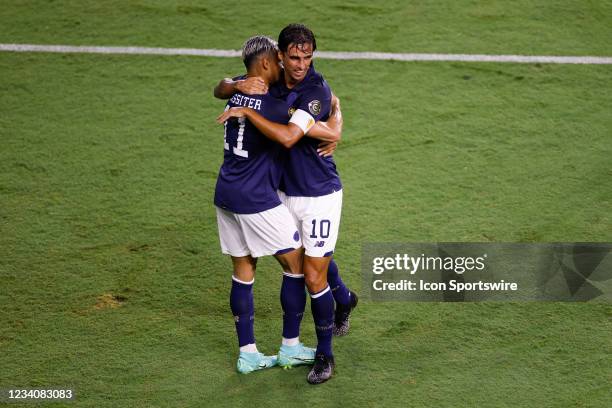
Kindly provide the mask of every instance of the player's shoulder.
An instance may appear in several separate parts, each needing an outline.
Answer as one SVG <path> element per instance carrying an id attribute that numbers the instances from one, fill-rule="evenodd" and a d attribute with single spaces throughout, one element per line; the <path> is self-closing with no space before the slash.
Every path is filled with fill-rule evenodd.
<path id="1" fill-rule="evenodd" d="M 314 68 L 315 67 L 311 68 L 307 78 L 307 85 L 308 87 L 317 88 L 325 88 L 325 87 L 329 88 L 329 87 L 322 74 L 314 69 Z"/>
<path id="2" fill-rule="evenodd" d="M 242 80 L 243 80 L 247 78 L 247 75 L 245 74 L 241 75 L 239 75 L 232 78 L 233 81 Z"/>
<path id="3" fill-rule="evenodd" d="M 331 97 L 331 89 L 327 82 L 324 78 L 323 75 L 313 70 L 313 72 L 309 76 L 305 85 L 301 91 L 305 94 L 315 94 L 323 96 Z"/>

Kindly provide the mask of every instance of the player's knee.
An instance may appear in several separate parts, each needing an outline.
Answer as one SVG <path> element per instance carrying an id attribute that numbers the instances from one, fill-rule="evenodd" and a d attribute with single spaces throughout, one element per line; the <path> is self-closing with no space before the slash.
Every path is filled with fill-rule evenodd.
<path id="1" fill-rule="evenodd" d="M 306 256 L 304 260 L 303 269 L 306 285 L 310 293 L 315 293 L 324 289 L 327 284 L 327 272 L 329 261 L 328 259 L 312 258 Z"/>
<path id="2" fill-rule="evenodd" d="M 327 284 L 325 275 L 315 270 L 311 270 L 307 272 L 309 273 L 305 273 L 305 283 L 309 292 L 312 293 L 316 293 L 324 289 Z"/>
<path id="3" fill-rule="evenodd" d="M 256 267 L 256 260 L 250 257 L 232 257 L 233 265 L 233 276 L 237 279 L 244 282 L 249 282 L 253 280 L 255 275 Z"/>
<path id="4" fill-rule="evenodd" d="M 303 260 L 302 253 L 302 249 L 300 248 L 285 254 L 275 256 L 277 260 L 283 269 L 283 271 L 298 275 L 302 274 L 302 264 Z"/>

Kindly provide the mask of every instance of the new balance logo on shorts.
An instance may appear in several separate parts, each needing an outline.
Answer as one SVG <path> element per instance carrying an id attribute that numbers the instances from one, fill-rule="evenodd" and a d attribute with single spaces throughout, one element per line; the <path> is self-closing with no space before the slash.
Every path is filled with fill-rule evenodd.
<path id="1" fill-rule="evenodd" d="M 323 247 L 325 243 L 325 241 L 316 241 L 315 245 L 313 246 L 316 247 Z"/>

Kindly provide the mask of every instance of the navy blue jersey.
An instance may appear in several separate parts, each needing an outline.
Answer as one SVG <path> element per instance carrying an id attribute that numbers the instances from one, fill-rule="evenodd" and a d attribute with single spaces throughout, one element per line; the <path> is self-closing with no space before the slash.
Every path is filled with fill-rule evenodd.
<path id="1" fill-rule="evenodd" d="M 250 214 L 265 211 L 280 205 L 280 201 L 277 193 L 279 186 L 284 158 L 282 153 L 283 147 L 267 138 L 245 118 L 232 118 L 225 123 L 224 151 L 224 161 L 220 169 L 215 191 L 214 204 L 219 207 L 235 213 L 244 214 Z M 252 108 L 268 120 L 286 124 L 289 119 L 289 106 L 285 100 L 276 98 L 269 94 L 263 95 L 246 95 L 236 92 L 226 105 L 226 109 L 239 106 Z"/>
<path id="2" fill-rule="evenodd" d="M 342 186 L 333 157 L 322 157 L 318 155 L 317 148 L 320 141 L 309 137 L 304 137 L 288 151 L 280 186 L 280 190 L 284 191 L 289 196 L 302 196 L 315 197 L 329 194 L 341 190 Z M 331 108 L 331 90 L 327 83 L 320 74 L 315 71 L 312 64 L 307 74 L 303 80 L 292 89 L 288 89 L 282 80 L 270 89 L 273 94 L 282 98 L 286 98 L 292 109 L 300 109 L 310 114 L 317 121 L 324 121 L 328 119 Z"/>

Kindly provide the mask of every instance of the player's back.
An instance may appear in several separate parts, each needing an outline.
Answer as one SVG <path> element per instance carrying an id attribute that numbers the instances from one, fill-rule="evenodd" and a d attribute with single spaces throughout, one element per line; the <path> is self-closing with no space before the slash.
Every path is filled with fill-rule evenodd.
<path id="1" fill-rule="evenodd" d="M 250 214 L 265 211 L 281 204 L 277 194 L 283 165 L 283 147 L 267 138 L 253 125 L 245 118 L 229 119 L 225 124 L 224 149 L 224 161 L 220 169 L 215 192 L 214 204 L 219 207 L 235 213 Z M 226 105 L 226 110 L 232 107 L 248 107 L 253 109 L 269 120 L 282 123 L 287 123 L 289 118 L 288 112 L 289 108 L 285 100 L 268 95 L 246 95 L 238 93 L 233 95 Z"/>

